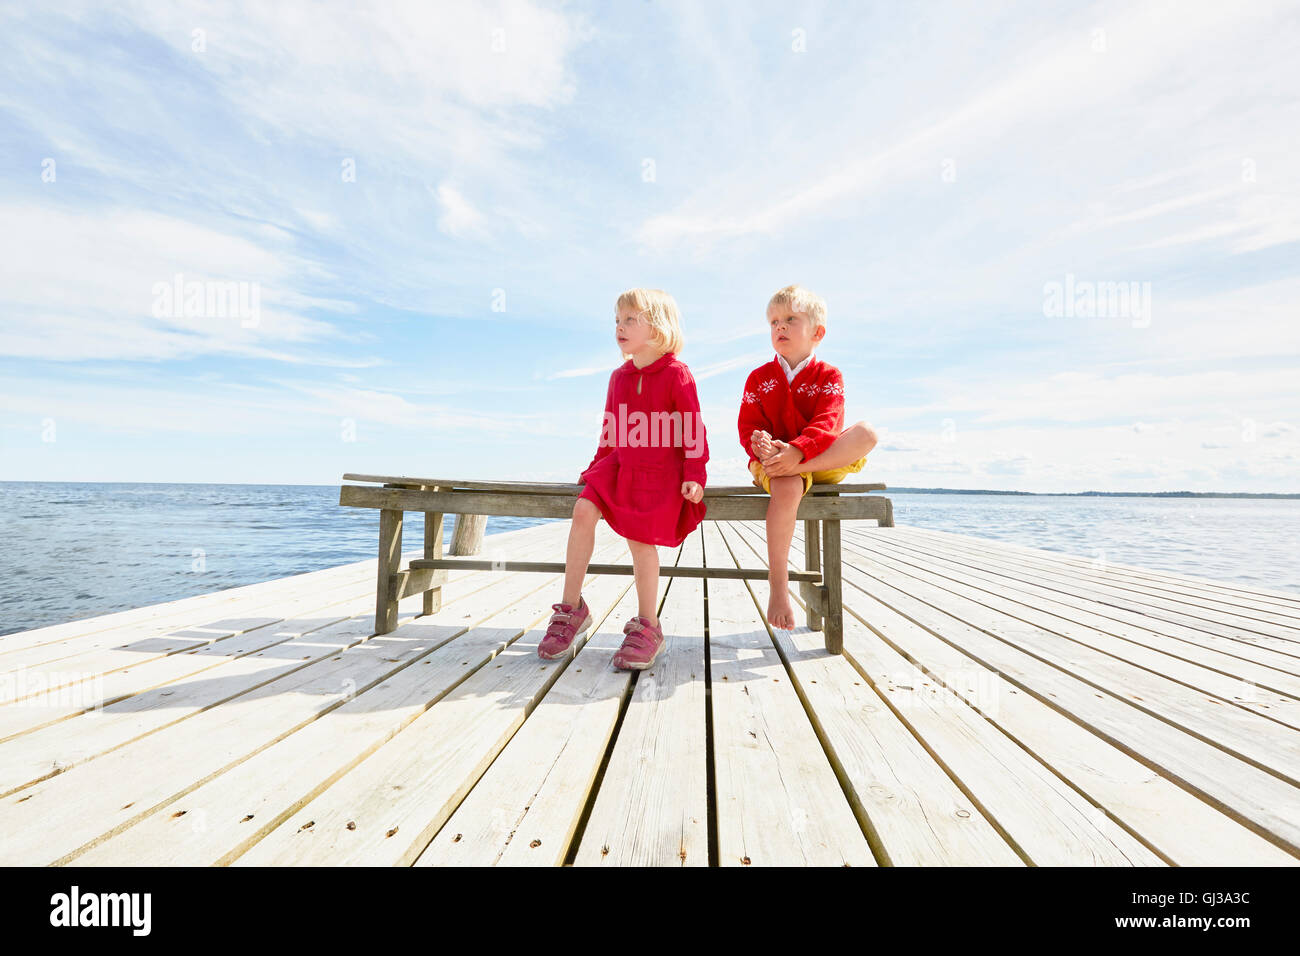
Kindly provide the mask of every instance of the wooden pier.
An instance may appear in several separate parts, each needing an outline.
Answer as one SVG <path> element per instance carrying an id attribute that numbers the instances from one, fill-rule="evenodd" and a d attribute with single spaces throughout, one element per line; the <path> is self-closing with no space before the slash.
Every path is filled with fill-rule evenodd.
<path id="1" fill-rule="evenodd" d="M 661 619 L 669 649 L 652 669 L 635 675 L 609 665 L 637 603 L 629 576 L 590 576 L 583 590 L 597 622 L 576 656 L 546 663 L 535 656 L 561 578 L 537 572 L 451 571 L 437 613 L 423 616 L 420 595 L 402 600 L 395 631 L 374 635 L 376 560 L 0 637 L 0 862 L 10 865 L 280 865 L 1037 866 L 1296 865 L 1300 860 L 1300 596 L 1113 564 L 933 530 L 849 522 L 843 532 L 844 654 L 828 655 L 817 631 L 772 632 L 763 621 L 767 584 L 733 579 L 661 578 Z M 766 556 L 762 522 L 706 521 L 680 549 L 659 549 L 664 565 L 761 566 Z M 486 537 L 483 554 L 504 560 L 551 561 L 563 554 L 567 521 Z M 626 561 L 626 545 L 601 523 L 593 562 Z M 797 532 L 790 565 L 803 568 L 802 535 Z"/>

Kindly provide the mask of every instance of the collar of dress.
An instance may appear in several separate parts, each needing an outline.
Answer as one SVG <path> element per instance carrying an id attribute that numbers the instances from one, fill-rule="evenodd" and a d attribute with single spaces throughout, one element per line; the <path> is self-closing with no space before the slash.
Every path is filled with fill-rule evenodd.
<path id="1" fill-rule="evenodd" d="M 627 359 L 621 368 L 624 373 L 633 373 L 648 374 L 658 372 L 669 364 L 675 357 L 675 353 L 671 352 L 666 352 L 660 358 L 649 364 L 643 367 L 638 369 L 631 358 Z"/>

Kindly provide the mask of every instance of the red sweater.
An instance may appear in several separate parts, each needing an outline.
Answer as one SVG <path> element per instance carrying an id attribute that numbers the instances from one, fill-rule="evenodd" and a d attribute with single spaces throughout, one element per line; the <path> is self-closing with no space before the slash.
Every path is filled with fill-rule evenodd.
<path id="1" fill-rule="evenodd" d="M 789 383 L 775 353 L 771 361 L 752 371 L 746 379 L 738 419 L 740 441 L 750 461 L 757 460 L 749 444 L 753 430 L 766 430 L 772 437 L 798 447 L 806 461 L 820 455 L 839 437 L 843 429 L 845 399 L 842 373 L 839 369 L 814 357 Z"/>

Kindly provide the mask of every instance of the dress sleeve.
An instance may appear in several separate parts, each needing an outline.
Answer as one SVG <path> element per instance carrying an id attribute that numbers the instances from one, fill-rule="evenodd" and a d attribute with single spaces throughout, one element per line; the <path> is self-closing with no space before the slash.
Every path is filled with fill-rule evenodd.
<path id="1" fill-rule="evenodd" d="M 804 461 L 808 461 L 824 452 L 840 435 L 843 425 L 845 403 L 842 374 L 836 369 L 828 373 L 820 384 L 814 413 L 808 424 L 797 437 L 788 442 L 802 452 Z"/>
<path id="2" fill-rule="evenodd" d="M 750 437 L 754 430 L 772 431 L 772 426 L 763 410 L 760 398 L 755 388 L 754 375 L 752 372 L 747 378 L 743 389 L 738 418 L 738 427 L 740 443 L 750 461 L 757 460 L 750 446 Z"/>
<path id="3" fill-rule="evenodd" d="M 605 458 L 611 455 L 617 455 L 616 439 L 611 439 L 607 444 L 604 440 L 605 436 L 605 422 L 609 420 L 608 416 L 614 413 L 613 405 L 615 380 L 617 373 L 617 368 L 610 376 L 601 431 L 601 440 L 598 440 L 598 448 L 591 462 L 579 477 L 578 484 L 585 484 L 587 472 Z"/>
<path id="4" fill-rule="evenodd" d="M 682 368 L 674 381 L 673 396 L 674 410 L 682 413 L 683 463 L 683 480 L 696 482 L 704 488 L 707 478 L 706 465 L 709 459 L 709 454 L 706 431 L 701 412 L 695 380 L 688 369 Z"/>

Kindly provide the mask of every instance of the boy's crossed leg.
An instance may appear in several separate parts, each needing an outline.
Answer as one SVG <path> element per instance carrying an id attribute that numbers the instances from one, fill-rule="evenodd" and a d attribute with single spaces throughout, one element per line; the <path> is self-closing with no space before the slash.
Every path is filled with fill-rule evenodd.
<path id="1" fill-rule="evenodd" d="M 846 430 L 822 453 L 811 459 L 799 462 L 795 467 L 797 473 L 806 473 L 827 471 L 848 466 L 855 463 L 870 452 L 876 445 L 878 438 L 873 429 L 864 422 L 859 421 Z"/>

